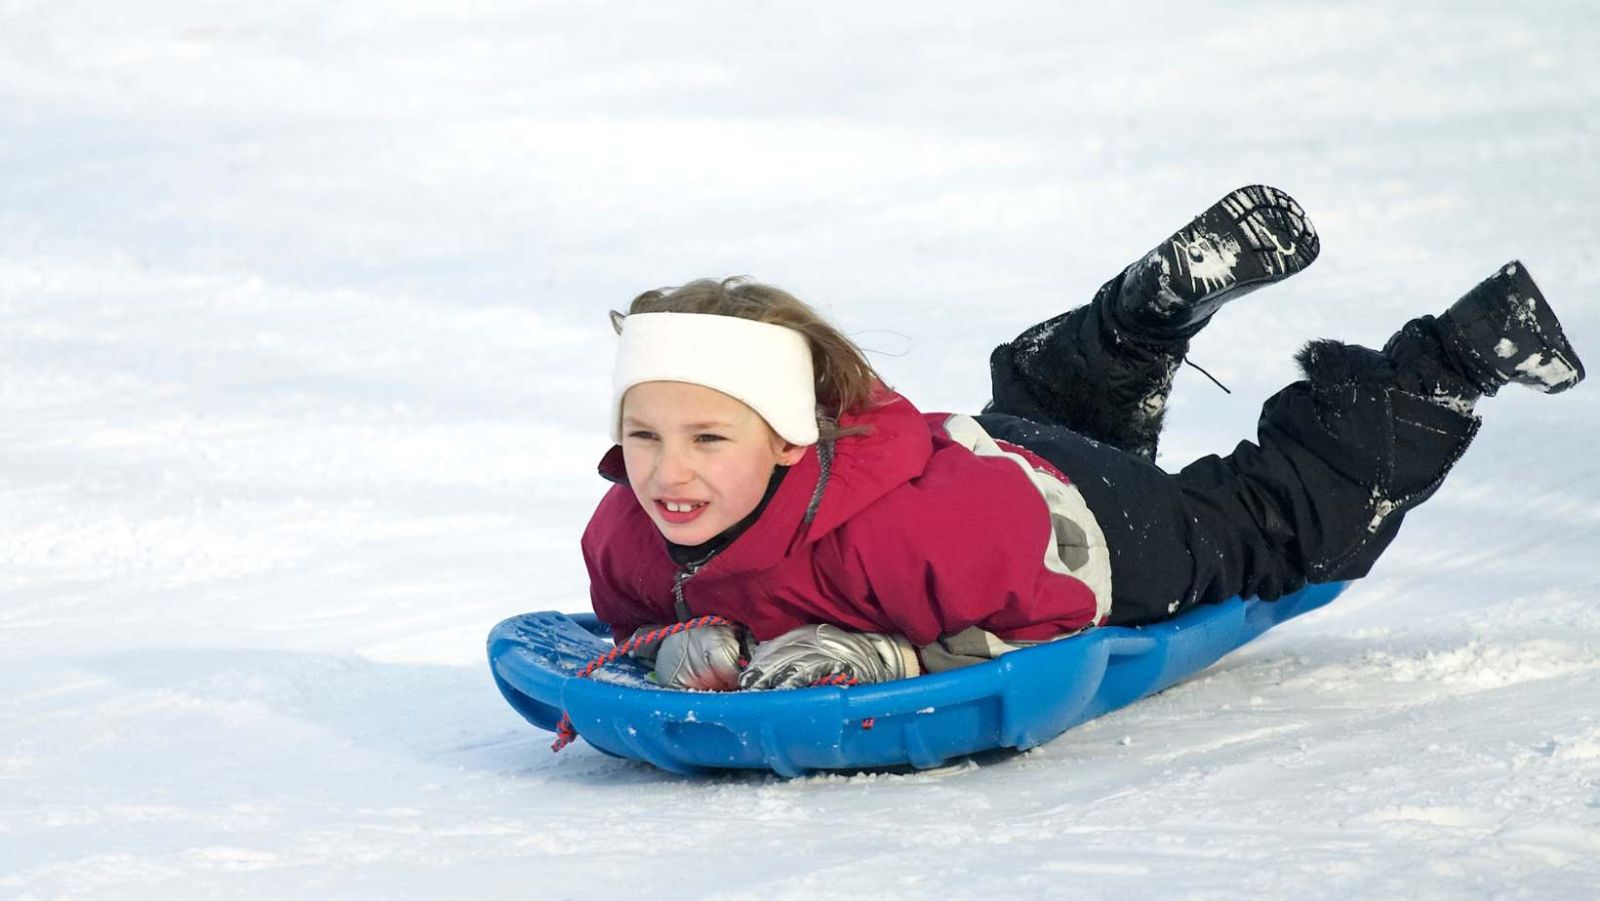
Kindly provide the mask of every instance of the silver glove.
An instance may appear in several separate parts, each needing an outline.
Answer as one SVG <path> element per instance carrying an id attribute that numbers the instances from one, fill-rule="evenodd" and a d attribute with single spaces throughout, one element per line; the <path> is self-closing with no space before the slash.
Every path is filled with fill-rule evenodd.
<path id="1" fill-rule="evenodd" d="M 876 683 L 918 675 L 920 670 L 910 643 L 902 638 L 888 634 L 855 632 L 824 624 L 801 627 L 758 645 L 738 684 L 741 689 L 769 689 L 806 687 L 825 677 L 837 675 L 852 677 L 859 683 Z"/>
<path id="2" fill-rule="evenodd" d="M 654 665 L 657 684 L 667 688 L 727 691 L 737 689 L 740 672 L 739 664 L 745 653 L 740 631 L 732 627 L 716 625 L 684 630 L 633 651 L 632 655 Z M 661 628 L 657 626 L 646 626 L 637 631 L 635 635 Z"/>

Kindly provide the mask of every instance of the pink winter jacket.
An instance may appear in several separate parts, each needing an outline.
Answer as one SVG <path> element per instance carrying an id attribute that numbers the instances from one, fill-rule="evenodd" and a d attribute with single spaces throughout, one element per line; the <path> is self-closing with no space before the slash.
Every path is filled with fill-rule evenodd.
<path id="1" fill-rule="evenodd" d="M 600 464 L 601 474 L 617 484 L 603 497 L 582 538 L 594 611 L 622 641 L 641 625 L 673 622 L 688 616 L 719 614 L 745 625 L 762 641 L 807 624 L 828 623 L 859 631 L 899 634 L 920 647 L 976 626 L 1008 641 L 1046 640 L 1105 621 L 1111 594 L 1109 559 L 1101 532 L 1076 489 L 1048 463 L 1017 446 L 996 444 L 969 415 L 923 414 L 897 394 L 885 392 L 881 406 L 841 420 L 841 426 L 870 425 L 871 433 L 838 438 L 826 474 L 816 445 L 787 474 L 760 517 L 699 571 L 680 568 L 668 557 L 665 541 L 628 487 L 620 447 L 613 447 Z M 676 605 L 675 588 L 686 606 Z"/>

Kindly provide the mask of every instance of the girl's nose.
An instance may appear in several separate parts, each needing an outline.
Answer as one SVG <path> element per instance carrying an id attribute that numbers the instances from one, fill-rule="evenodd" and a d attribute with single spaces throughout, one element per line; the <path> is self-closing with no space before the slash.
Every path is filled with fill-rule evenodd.
<path id="1" fill-rule="evenodd" d="M 682 453 L 669 449 L 663 451 L 657 470 L 657 479 L 666 484 L 679 484 L 690 480 L 693 474 L 692 469 Z"/>

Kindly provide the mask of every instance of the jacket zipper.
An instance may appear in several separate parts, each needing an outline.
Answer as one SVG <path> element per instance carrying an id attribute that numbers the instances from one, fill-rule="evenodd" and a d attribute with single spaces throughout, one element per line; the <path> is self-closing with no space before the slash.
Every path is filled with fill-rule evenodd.
<path id="1" fill-rule="evenodd" d="M 699 561 L 686 565 L 675 574 L 673 589 L 673 594 L 675 605 L 675 614 L 680 622 L 690 619 L 690 613 L 684 593 L 684 584 L 704 567 L 715 554 L 711 554 Z"/>

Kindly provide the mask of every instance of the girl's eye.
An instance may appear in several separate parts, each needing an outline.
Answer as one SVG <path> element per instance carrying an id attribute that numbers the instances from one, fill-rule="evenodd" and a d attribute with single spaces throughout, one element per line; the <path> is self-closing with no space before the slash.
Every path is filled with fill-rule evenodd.
<path id="1" fill-rule="evenodd" d="M 637 430 L 627 433 L 626 437 L 629 438 L 645 440 L 651 440 L 655 438 L 654 433 L 642 430 Z"/>
<path id="2" fill-rule="evenodd" d="M 701 434 L 696 436 L 696 441 L 702 443 L 711 443 L 726 440 L 723 436 L 712 434 Z"/>

